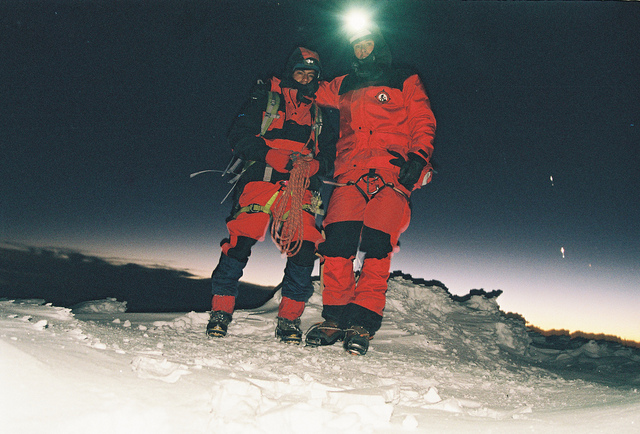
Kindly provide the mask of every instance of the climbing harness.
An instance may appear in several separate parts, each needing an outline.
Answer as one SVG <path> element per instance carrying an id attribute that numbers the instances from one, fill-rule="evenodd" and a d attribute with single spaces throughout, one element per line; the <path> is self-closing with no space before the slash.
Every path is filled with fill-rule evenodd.
<path id="1" fill-rule="evenodd" d="M 385 187 L 389 187 L 404 197 L 409 201 L 409 196 L 403 191 L 396 187 L 393 183 L 384 181 L 386 180 L 372 168 L 368 173 L 362 175 L 355 181 L 349 181 L 345 183 L 340 183 L 332 181 L 323 180 L 323 183 L 339 187 L 351 186 L 355 186 L 367 202 Z"/>
<path id="2" fill-rule="evenodd" d="M 311 127 L 311 133 L 304 147 L 310 150 L 310 154 L 293 153 L 291 157 L 294 167 L 289 171 L 289 181 L 280 181 L 280 187 L 264 205 L 256 204 L 250 204 L 236 210 L 231 219 L 236 219 L 241 213 L 252 213 L 263 212 L 272 216 L 271 235 L 273 240 L 283 253 L 290 257 L 298 253 L 302 245 L 303 240 L 304 212 L 309 212 L 316 215 L 323 215 L 322 202 L 319 193 L 314 193 L 309 204 L 304 203 L 305 194 L 310 184 L 310 164 L 317 150 L 318 138 L 321 132 L 323 123 L 321 110 L 314 101 L 312 108 L 313 112 L 313 121 Z M 228 182 L 232 186 L 221 202 L 222 204 L 235 188 L 242 176 L 255 161 L 246 161 L 234 156 L 223 171 L 215 170 L 205 170 L 190 174 L 191 178 L 202 173 L 211 172 L 221 172 L 223 177 L 227 175 L 234 175 Z M 265 110 L 260 129 L 260 136 L 264 135 L 269 129 L 274 120 L 280 118 L 279 110 L 281 102 L 281 94 L 269 90 Z M 270 183 L 274 168 L 267 164 L 262 181 Z"/>

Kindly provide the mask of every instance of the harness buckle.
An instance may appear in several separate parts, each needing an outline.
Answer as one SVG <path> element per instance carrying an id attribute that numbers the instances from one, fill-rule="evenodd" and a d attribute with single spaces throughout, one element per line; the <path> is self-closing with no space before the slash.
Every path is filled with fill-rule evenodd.
<path id="1" fill-rule="evenodd" d="M 368 173 L 360 177 L 357 182 L 364 181 L 366 186 L 366 191 L 367 195 L 372 196 L 378 193 L 386 184 L 383 178 L 375 172 L 375 169 L 370 169 Z"/>
<path id="2" fill-rule="evenodd" d="M 262 205 L 254 203 L 248 205 L 246 211 L 248 213 L 255 213 L 262 212 L 264 211 L 264 207 Z"/>

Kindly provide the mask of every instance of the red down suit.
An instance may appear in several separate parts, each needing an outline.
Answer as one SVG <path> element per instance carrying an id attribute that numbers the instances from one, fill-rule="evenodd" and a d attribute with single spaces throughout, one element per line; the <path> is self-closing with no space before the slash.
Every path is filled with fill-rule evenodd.
<path id="1" fill-rule="evenodd" d="M 247 130 L 254 134 L 248 137 L 258 135 L 267 104 L 267 89 L 256 91 L 242 112 L 242 117 L 233 124 L 230 136 L 234 153 L 244 159 L 254 161 L 245 171 L 236 190 L 239 194 L 235 199 L 235 205 L 227 224 L 230 236 L 222 244 L 223 252 L 242 260 L 247 259 L 245 249 L 238 245 L 238 240 L 244 238 L 260 241 L 264 240 L 270 219 L 270 210 L 274 208 L 282 198 L 281 193 L 289 177 L 288 165 L 292 153 L 308 154 L 317 152 L 317 141 L 310 134 L 315 111 L 312 105 L 312 100 L 300 102 L 297 98 L 297 89 L 280 87 L 280 79 L 273 77 L 268 82 L 268 90 L 279 93 L 281 97 L 278 113 L 271 123 L 266 133 L 261 137 L 268 147 L 261 156 L 251 155 L 256 153 L 255 149 L 245 150 L 248 146 L 241 140 L 235 140 L 235 137 L 247 137 Z M 315 216 L 307 211 L 304 215 L 303 238 L 314 246 L 324 239 L 315 225 Z M 305 191 L 304 202 L 306 206 L 310 206 L 312 199 L 312 189 L 320 183 L 315 179 L 310 190 Z M 230 250 L 237 247 L 241 249 L 234 255 Z M 318 164 L 314 161 L 315 165 L 313 171 L 318 171 Z M 313 258 L 313 248 L 311 248 L 311 261 Z M 253 210 L 246 209 L 251 206 L 255 206 Z M 259 149 L 258 154 L 264 152 Z"/>
<path id="2" fill-rule="evenodd" d="M 319 105 L 340 109 L 340 136 L 336 146 L 335 179 L 338 185 L 332 193 L 324 223 L 326 241 L 319 246 L 319 253 L 324 257 L 323 274 L 323 315 L 326 319 L 338 321 L 343 328 L 355 325 L 363 326 L 373 333 L 380 327 L 385 303 L 391 256 L 397 249 L 399 235 L 407 229 L 411 216 L 409 200 L 412 191 L 427 183 L 432 171 L 429 163 L 433 150 L 436 122 L 426 92 L 418 75 L 408 70 L 387 67 L 374 79 L 361 77 L 354 73 L 338 77 L 329 82 L 321 82 L 315 99 Z M 412 153 L 418 155 L 426 163 L 418 181 L 410 189 L 399 183 L 400 166 L 391 161 L 395 158 L 408 159 Z M 352 266 L 358 249 L 365 254 L 357 285 Z"/>
<path id="3" fill-rule="evenodd" d="M 220 259 L 211 276 L 212 296 L 212 310 L 232 314 L 239 291 L 239 280 L 251 254 L 252 245 L 264 239 L 273 215 L 278 217 L 275 230 L 283 219 L 293 223 L 296 231 L 288 232 L 278 245 L 287 252 L 288 257 L 281 286 L 282 298 L 277 316 L 290 321 L 298 321 L 306 302 L 314 291 L 311 277 L 317 244 L 324 239 L 315 223 L 315 214 L 319 206 L 316 194 L 321 184 L 319 176 L 331 172 L 335 153 L 335 138 L 330 128 L 324 128 L 320 135 L 321 111 L 314 102 L 314 94 L 318 87 L 317 76 L 312 78 L 309 70 L 321 73 L 318 54 L 300 46 L 290 56 L 281 79 L 274 77 L 256 85 L 231 126 L 228 139 L 234 154 L 242 163 L 234 174 L 238 175 L 234 190 L 233 205 L 227 224 L 229 236 L 222 241 Z M 292 182 L 290 170 L 297 168 L 307 169 L 310 177 L 308 187 L 306 176 L 296 173 Z M 304 159 L 301 166 L 298 160 L 302 155 Z M 292 217 L 292 202 L 296 207 Z"/>

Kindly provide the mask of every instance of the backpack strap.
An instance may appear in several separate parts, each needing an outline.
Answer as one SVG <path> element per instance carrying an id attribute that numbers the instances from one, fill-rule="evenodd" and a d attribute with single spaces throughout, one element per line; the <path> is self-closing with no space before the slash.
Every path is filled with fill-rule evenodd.
<path id="1" fill-rule="evenodd" d="M 275 201 L 278 196 L 282 190 L 280 189 L 274 193 L 264 206 L 259 204 L 254 203 L 240 208 L 233 216 L 232 219 L 236 219 L 240 214 L 245 213 L 255 213 L 262 212 L 271 215 L 271 208 Z"/>
<path id="2" fill-rule="evenodd" d="M 263 136 L 266 132 L 273 121 L 275 119 L 279 118 L 278 111 L 280 103 L 280 95 L 276 92 L 268 91 L 268 100 L 267 105 L 261 126 L 261 130 L 260 135 Z"/>
<path id="3" fill-rule="evenodd" d="M 315 137 L 316 141 L 321 132 L 323 123 L 323 120 L 322 111 L 318 105 L 314 102 L 313 106 L 315 111 L 314 120 L 312 127 L 312 128 L 315 133 Z"/>
<path id="4" fill-rule="evenodd" d="M 262 136 L 266 133 L 273 121 L 275 119 L 279 118 L 278 112 L 280 104 L 280 94 L 276 92 L 269 91 L 267 104 L 261 126 L 261 130 L 260 135 Z M 268 182 L 271 180 L 272 170 L 271 166 L 267 164 L 263 178 L 263 181 Z"/>
<path id="5" fill-rule="evenodd" d="M 231 218 L 232 220 L 237 218 L 241 213 L 256 213 L 260 212 L 272 215 L 271 209 L 278 196 L 283 190 L 281 189 L 274 193 L 264 206 L 256 203 L 249 204 L 243 207 L 239 208 Z M 313 195 L 310 204 L 304 204 L 302 207 L 303 210 L 315 215 L 324 215 L 324 210 L 322 207 L 322 200 L 319 193 Z M 289 214 L 289 210 L 283 215 L 283 219 L 286 220 Z"/>

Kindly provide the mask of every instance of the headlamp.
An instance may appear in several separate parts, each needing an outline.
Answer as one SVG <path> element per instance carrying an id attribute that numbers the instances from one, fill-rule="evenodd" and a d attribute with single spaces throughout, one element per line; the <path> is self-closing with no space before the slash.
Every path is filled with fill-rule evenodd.
<path id="1" fill-rule="evenodd" d="M 345 16 L 345 28 L 349 38 L 350 44 L 361 38 L 371 34 L 371 28 L 372 24 L 370 14 L 361 9 L 352 9 Z"/>

